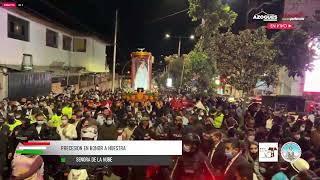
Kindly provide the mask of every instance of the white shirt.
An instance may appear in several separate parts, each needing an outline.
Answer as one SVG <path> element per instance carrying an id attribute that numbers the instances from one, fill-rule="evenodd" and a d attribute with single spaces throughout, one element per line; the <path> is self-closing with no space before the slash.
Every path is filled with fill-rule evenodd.
<path id="1" fill-rule="evenodd" d="M 210 159 L 209 158 L 210 162 L 211 162 L 215 151 L 218 146 L 219 145 L 221 141 L 220 142 L 216 144 L 210 154 L 210 151 L 208 155 L 211 157 L 209 157 Z"/>
<path id="2" fill-rule="evenodd" d="M 42 126 L 36 126 L 36 129 L 38 133 L 39 135 L 42 128 Z"/>

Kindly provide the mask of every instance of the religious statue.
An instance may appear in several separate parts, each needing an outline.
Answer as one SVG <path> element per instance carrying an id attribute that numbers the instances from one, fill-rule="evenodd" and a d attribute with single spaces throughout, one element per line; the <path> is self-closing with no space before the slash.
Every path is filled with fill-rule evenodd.
<path id="1" fill-rule="evenodd" d="M 148 84 L 149 86 L 149 75 L 147 66 L 145 62 L 143 60 L 142 62 L 139 66 L 136 72 L 134 82 L 134 89 L 143 88 L 145 90 L 149 89 Z"/>

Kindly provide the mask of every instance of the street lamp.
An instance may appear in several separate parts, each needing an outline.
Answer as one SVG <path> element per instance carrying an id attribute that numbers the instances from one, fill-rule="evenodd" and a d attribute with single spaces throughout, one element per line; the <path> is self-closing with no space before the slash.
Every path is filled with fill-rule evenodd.
<path id="1" fill-rule="evenodd" d="M 189 36 L 171 36 L 170 34 L 166 34 L 165 36 L 167 39 L 170 38 L 174 38 L 179 40 L 178 49 L 178 56 L 180 59 L 181 55 L 181 43 L 182 39 L 187 39 L 194 40 L 195 38 L 195 36 L 193 34 Z M 181 89 L 183 79 L 184 71 L 184 60 L 183 63 L 181 74 L 180 87 Z"/>
<path id="2" fill-rule="evenodd" d="M 178 49 L 178 57 L 182 56 L 181 55 L 181 43 L 182 39 L 188 39 L 193 40 L 195 39 L 195 35 L 191 34 L 193 35 L 187 36 L 171 36 L 171 35 L 167 33 L 166 35 L 165 33 L 165 38 L 167 39 L 172 38 L 177 39 L 179 40 Z"/>

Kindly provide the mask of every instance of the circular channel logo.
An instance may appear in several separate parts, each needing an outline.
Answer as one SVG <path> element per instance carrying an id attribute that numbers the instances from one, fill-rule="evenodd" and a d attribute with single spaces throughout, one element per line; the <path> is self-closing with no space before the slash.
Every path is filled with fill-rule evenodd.
<path id="1" fill-rule="evenodd" d="M 299 145 L 297 143 L 293 142 L 288 142 L 284 144 L 281 149 L 281 155 L 284 160 L 291 163 L 295 161 L 300 158 L 301 154 L 301 149 Z"/>

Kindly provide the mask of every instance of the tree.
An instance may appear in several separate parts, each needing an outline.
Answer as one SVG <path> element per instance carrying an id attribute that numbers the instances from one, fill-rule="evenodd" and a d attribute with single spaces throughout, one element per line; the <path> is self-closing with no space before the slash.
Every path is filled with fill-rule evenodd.
<path id="1" fill-rule="evenodd" d="M 185 87 L 196 87 L 198 91 L 202 91 L 210 88 L 210 84 L 214 75 L 214 66 L 210 61 L 207 55 L 198 47 L 197 47 L 193 50 L 186 56 L 185 61 L 185 75 L 183 81 Z"/>
<path id="2" fill-rule="evenodd" d="M 200 38 L 197 43 L 195 50 L 189 54 L 190 63 L 200 63 L 195 59 L 199 54 L 201 58 L 202 56 L 201 62 L 206 63 L 200 67 L 210 68 L 210 72 L 216 72 L 215 68 L 217 63 L 215 58 L 210 51 L 206 51 L 211 48 L 210 47 L 211 42 L 213 42 L 215 38 L 220 32 L 222 28 L 226 29 L 230 29 L 237 17 L 237 14 L 232 10 L 228 4 L 224 4 L 219 0 L 189 0 L 189 15 L 193 21 L 201 21 L 201 23 L 196 30 L 197 34 Z M 208 84 L 208 79 L 203 79 L 199 81 L 201 85 Z M 191 68 L 193 66 L 190 64 Z M 211 66 L 206 66 L 209 64 Z M 206 73 L 203 74 L 206 75 Z"/>
<path id="3" fill-rule="evenodd" d="M 241 90 L 246 93 L 250 93 L 256 86 L 257 82 L 264 81 L 269 85 L 276 81 L 278 66 L 274 64 L 274 59 L 276 52 L 273 46 L 273 41 L 267 38 L 265 29 L 259 29 L 255 30 L 247 30 L 239 32 L 239 34 L 234 34 L 229 32 L 216 36 L 215 41 L 211 42 L 210 47 L 205 51 L 211 51 L 217 60 L 217 69 L 220 75 L 226 76 L 226 83 L 235 87 L 236 89 Z"/>
<path id="4" fill-rule="evenodd" d="M 309 51 L 308 45 L 309 39 L 308 33 L 302 30 L 294 30 L 290 31 L 281 31 L 276 34 L 274 38 L 274 46 L 279 50 L 275 58 L 275 62 L 281 66 L 287 67 L 289 77 L 303 76 L 304 72 L 312 69 L 311 61 L 312 63 L 312 57 Z"/>
<path id="5" fill-rule="evenodd" d="M 235 12 L 231 10 L 230 6 L 228 4 L 224 4 L 219 0 L 189 0 L 189 15 L 192 19 L 194 21 L 200 21 L 201 19 L 201 24 L 197 29 L 197 35 L 202 37 L 204 38 L 208 38 L 219 32 L 219 28 L 230 28 L 235 21 L 237 16 Z"/>
<path id="6" fill-rule="evenodd" d="M 178 88 L 180 84 L 182 71 L 183 67 L 183 62 L 182 58 L 184 57 L 178 57 L 178 55 L 176 54 L 168 56 L 167 57 L 166 55 L 165 60 L 168 65 L 167 77 L 168 77 L 172 78 L 173 84 L 174 87 Z"/>

